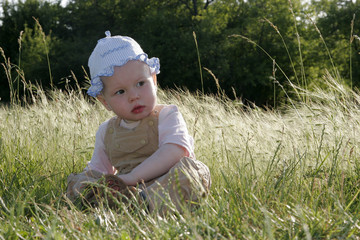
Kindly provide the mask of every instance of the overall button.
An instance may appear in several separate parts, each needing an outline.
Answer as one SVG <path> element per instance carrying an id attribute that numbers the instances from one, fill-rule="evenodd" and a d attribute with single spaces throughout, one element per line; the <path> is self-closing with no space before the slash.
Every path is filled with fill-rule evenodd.
<path id="1" fill-rule="evenodd" d="M 149 126 L 153 126 L 154 124 L 155 123 L 151 120 L 148 122 Z"/>
<path id="2" fill-rule="evenodd" d="M 114 128 L 110 127 L 112 128 L 109 128 L 108 132 L 109 134 L 113 134 L 114 132 Z"/>
<path id="3" fill-rule="evenodd" d="M 143 139 L 139 142 L 144 145 L 146 142 L 146 141 L 147 140 Z"/>

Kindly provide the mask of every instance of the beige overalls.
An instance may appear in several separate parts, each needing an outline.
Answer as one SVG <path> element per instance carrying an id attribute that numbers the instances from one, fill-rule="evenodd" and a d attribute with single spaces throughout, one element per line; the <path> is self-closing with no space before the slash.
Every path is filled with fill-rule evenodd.
<path id="1" fill-rule="evenodd" d="M 185 203 L 196 203 L 203 197 L 207 196 L 211 183 L 210 173 L 208 167 L 200 161 L 186 157 L 184 157 L 165 174 L 157 178 L 141 184 L 139 186 L 143 191 L 149 204 L 149 208 L 151 212 L 155 210 L 163 213 L 174 207 L 181 212 Z M 159 141 L 158 132 L 158 119 L 161 105 L 147 117 L 143 119 L 135 129 L 127 129 L 120 126 L 121 119 L 117 117 L 110 119 L 107 128 L 104 139 L 105 151 L 112 164 L 118 171 L 118 173 L 123 174 L 129 173 L 134 168 L 154 153 L 158 148 Z M 90 171 L 75 175 L 70 175 L 68 179 L 68 196 L 71 200 L 73 195 L 75 198 L 81 190 L 84 181 L 93 181 L 101 177 L 100 173 Z"/>

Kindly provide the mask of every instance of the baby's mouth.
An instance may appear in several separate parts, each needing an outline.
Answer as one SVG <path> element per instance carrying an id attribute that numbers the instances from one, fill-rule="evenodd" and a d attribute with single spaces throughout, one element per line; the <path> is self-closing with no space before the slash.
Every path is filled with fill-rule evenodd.
<path id="1" fill-rule="evenodd" d="M 144 110 L 145 106 L 135 106 L 132 110 L 131 112 L 134 113 L 140 113 Z"/>

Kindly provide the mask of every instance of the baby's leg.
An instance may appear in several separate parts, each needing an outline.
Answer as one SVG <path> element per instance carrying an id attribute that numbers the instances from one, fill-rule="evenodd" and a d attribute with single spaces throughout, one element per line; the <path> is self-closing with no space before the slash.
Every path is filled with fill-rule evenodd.
<path id="1" fill-rule="evenodd" d="M 106 198 L 107 205 L 112 208 L 118 207 L 118 202 L 122 201 L 123 203 L 129 204 L 129 199 L 133 197 L 137 193 L 135 188 L 131 186 L 127 186 L 120 178 L 114 175 L 110 174 L 103 174 L 99 172 L 95 171 L 86 171 L 79 174 L 70 174 L 67 181 L 68 183 L 67 191 L 66 195 L 74 204 L 81 208 L 91 207 L 95 207 L 99 205 L 100 201 L 102 201 Z"/>
<path id="2" fill-rule="evenodd" d="M 149 210 L 152 211 L 157 210 L 161 213 L 165 213 L 167 211 L 176 209 L 181 212 L 183 206 L 196 204 L 202 198 L 207 197 L 211 183 L 210 172 L 206 165 L 199 161 L 184 157 L 173 167 L 165 174 L 157 179 L 151 184 L 146 184 L 147 186 L 144 190 L 146 198 L 149 204 Z"/>
<path id="3" fill-rule="evenodd" d="M 72 173 L 68 176 L 67 181 L 67 189 L 66 196 L 73 202 L 75 201 L 88 185 L 89 182 L 93 183 L 98 181 L 103 175 L 102 173 L 95 171 L 84 171 L 84 172 L 77 174 Z"/>

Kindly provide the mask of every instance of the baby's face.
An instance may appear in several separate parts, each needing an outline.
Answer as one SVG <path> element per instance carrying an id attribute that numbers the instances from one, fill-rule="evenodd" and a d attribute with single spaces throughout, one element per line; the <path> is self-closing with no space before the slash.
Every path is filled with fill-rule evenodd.
<path id="1" fill-rule="evenodd" d="M 101 77 L 104 86 L 102 94 L 98 95 L 98 98 L 108 110 L 112 111 L 121 118 L 125 120 L 132 121 L 140 120 L 148 116 L 153 111 L 156 104 L 156 74 L 152 75 L 148 65 L 140 61 L 130 61 L 123 66 L 114 68 L 114 74 L 109 77 Z"/>

